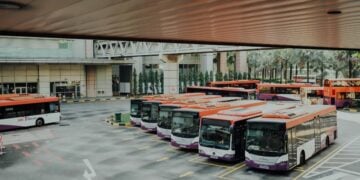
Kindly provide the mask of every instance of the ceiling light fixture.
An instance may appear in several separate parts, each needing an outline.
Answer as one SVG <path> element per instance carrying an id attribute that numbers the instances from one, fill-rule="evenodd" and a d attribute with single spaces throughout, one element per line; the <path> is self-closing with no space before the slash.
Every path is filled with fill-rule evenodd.
<path id="1" fill-rule="evenodd" d="M 25 7 L 25 4 L 20 3 L 11 1 L 4 1 L 0 0 L 0 11 L 1 9 L 12 10 L 17 10 L 21 9 Z"/>
<path id="2" fill-rule="evenodd" d="M 343 13 L 339 10 L 329 10 L 327 13 L 327 14 L 332 15 L 337 15 Z"/>

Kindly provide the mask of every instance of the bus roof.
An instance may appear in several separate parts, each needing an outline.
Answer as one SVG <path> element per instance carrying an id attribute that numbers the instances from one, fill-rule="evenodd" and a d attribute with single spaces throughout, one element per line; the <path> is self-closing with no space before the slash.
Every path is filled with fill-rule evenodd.
<path id="1" fill-rule="evenodd" d="M 260 83 L 260 80 L 235 80 L 231 81 L 218 81 L 210 82 L 209 84 L 210 86 L 217 85 L 235 84 L 245 84 L 256 83 L 254 84 Z"/>
<path id="2" fill-rule="evenodd" d="M 49 97 L 38 95 L 28 95 L 26 96 L 22 96 L 8 97 L 10 98 L 0 100 L 0 107 L 13 106 L 19 105 L 32 104 L 50 102 L 57 102 L 59 101 L 58 97 Z"/>
<path id="3" fill-rule="evenodd" d="M 308 90 L 324 90 L 324 87 L 318 86 L 313 86 L 311 87 L 301 87 L 301 89 Z"/>
<path id="4" fill-rule="evenodd" d="M 260 116 L 264 113 L 266 113 L 277 110 L 295 108 L 296 106 L 294 105 L 282 103 L 272 104 L 267 103 L 269 104 L 258 105 L 260 106 L 245 107 L 247 108 L 242 107 L 225 110 L 220 111 L 216 114 L 203 117 L 203 118 L 212 119 L 223 120 L 230 121 L 232 125 L 236 121 L 246 120 L 250 118 L 252 118 Z"/>
<path id="5" fill-rule="evenodd" d="M 259 87 L 286 87 L 293 88 L 308 87 L 313 87 L 314 85 L 306 83 L 293 83 L 287 84 L 271 83 L 261 83 L 256 85 Z"/>
<path id="6" fill-rule="evenodd" d="M 281 123 L 285 123 L 286 125 L 286 129 L 291 128 L 300 124 L 311 120 L 320 115 L 323 115 L 330 112 L 336 112 L 336 108 L 335 106 L 323 105 L 300 105 L 295 108 L 290 109 L 286 109 L 275 111 L 271 113 L 267 113 L 262 115 L 262 117 L 247 121 L 250 122 L 266 122 Z"/>
<path id="7" fill-rule="evenodd" d="M 192 95 L 194 96 L 179 96 L 167 97 L 151 99 L 143 102 L 146 103 L 163 103 L 161 104 L 168 103 L 180 103 L 185 102 L 189 100 L 204 100 L 206 101 L 208 99 L 219 98 L 222 96 L 216 95 L 196 95 L 198 96 Z"/>
<path id="8" fill-rule="evenodd" d="M 324 80 L 333 81 L 360 81 L 360 78 L 342 78 L 338 79 L 326 79 Z"/>
<path id="9" fill-rule="evenodd" d="M 223 110 L 238 107 L 248 107 L 260 105 L 267 103 L 265 101 L 255 100 L 241 100 L 239 101 L 225 102 L 209 103 L 197 105 L 190 106 L 186 108 L 182 108 L 174 110 L 175 111 L 184 111 L 199 112 L 213 110 Z"/>
<path id="10" fill-rule="evenodd" d="M 186 88 L 194 89 L 198 89 L 211 90 L 224 91 L 241 92 L 256 92 L 256 90 L 254 89 L 247 89 L 236 87 L 216 87 L 200 86 L 190 86 Z"/>

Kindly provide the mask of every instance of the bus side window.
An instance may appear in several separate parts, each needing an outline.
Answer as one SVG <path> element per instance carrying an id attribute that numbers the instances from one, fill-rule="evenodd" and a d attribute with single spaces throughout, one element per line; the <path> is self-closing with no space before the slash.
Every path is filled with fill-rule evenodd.
<path id="1" fill-rule="evenodd" d="M 0 118 L 1 120 L 4 116 L 3 108 L 0 108 Z"/>
<path id="2" fill-rule="evenodd" d="M 59 107 L 57 103 L 50 103 L 49 106 L 49 112 L 51 113 L 58 112 Z"/>

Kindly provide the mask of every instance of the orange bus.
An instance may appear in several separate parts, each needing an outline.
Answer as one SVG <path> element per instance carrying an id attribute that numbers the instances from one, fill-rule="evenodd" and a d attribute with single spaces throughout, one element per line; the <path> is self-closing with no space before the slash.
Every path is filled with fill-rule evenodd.
<path id="1" fill-rule="evenodd" d="M 246 133 L 247 121 L 254 118 L 259 117 L 263 114 L 278 110 L 284 109 L 295 108 L 295 105 L 275 103 L 269 104 L 267 104 L 244 108 L 237 108 L 226 110 L 221 111 L 216 114 L 205 116 L 201 119 L 200 127 L 199 146 L 199 155 L 213 159 L 228 161 L 233 161 L 244 160 L 245 156 L 245 137 Z"/>
<path id="2" fill-rule="evenodd" d="M 260 100 L 272 100 L 277 101 L 275 100 L 295 101 L 300 101 L 300 88 L 303 87 L 310 87 L 314 86 L 312 84 L 300 83 L 285 84 L 271 83 L 261 83 L 257 85 L 257 98 Z"/>
<path id="3" fill-rule="evenodd" d="M 218 81 L 208 82 L 206 85 L 210 87 L 239 87 L 247 89 L 255 89 L 257 84 L 260 83 L 260 80 L 233 80 L 231 81 Z"/>
<path id="4" fill-rule="evenodd" d="M 256 89 L 247 89 L 235 87 L 217 87 L 197 86 L 189 86 L 191 87 L 187 87 L 186 90 L 188 93 L 201 92 L 205 93 L 208 95 L 220 95 L 226 97 L 240 97 L 243 99 L 248 100 L 252 100 L 256 99 Z"/>
<path id="5" fill-rule="evenodd" d="M 60 121 L 60 110 L 59 99 L 56 97 L 47 97 L 39 95 L 20 95 L 18 96 L 8 96 L 7 98 L 3 97 L 0 101 L 0 131 L 2 131 L 24 127 L 37 126 L 41 126 L 45 124 L 51 123 L 55 123 Z"/>
<path id="6" fill-rule="evenodd" d="M 301 87 L 300 91 L 300 95 L 302 104 L 313 105 L 319 104 L 323 104 L 324 91 L 324 87 L 319 87 L 313 86 L 315 87 Z"/>
<path id="7" fill-rule="evenodd" d="M 222 110 L 224 110 L 239 107 L 247 107 L 265 104 L 265 101 L 251 100 L 243 100 L 241 101 L 235 101 L 223 103 L 213 103 L 198 105 L 191 106 L 184 108 L 174 109 L 172 112 L 171 140 L 171 145 L 177 147 L 189 149 L 198 149 L 199 133 L 200 118 L 204 116 L 214 114 Z"/>
<path id="8" fill-rule="evenodd" d="M 240 98 L 232 97 L 224 97 L 220 98 L 220 95 L 218 98 L 206 99 L 194 99 L 182 101 L 176 101 L 172 103 L 165 104 L 161 104 L 159 107 L 159 117 L 157 127 L 157 135 L 162 138 L 170 138 L 171 134 L 172 115 L 172 111 L 175 109 L 188 107 L 199 104 L 213 103 L 218 102 L 228 102 L 233 101 L 240 100 Z M 210 96 L 212 95 L 207 95 Z"/>
<path id="9" fill-rule="evenodd" d="M 324 104 L 332 105 L 336 105 L 336 107 L 344 108 L 355 107 L 360 107 L 360 78 L 350 78 L 348 79 L 328 79 L 324 80 Z"/>
<path id="10" fill-rule="evenodd" d="M 297 166 L 304 164 L 306 160 L 310 158 L 318 152 L 333 143 L 337 137 L 337 128 L 336 107 L 327 105 L 300 105 L 295 108 L 282 110 L 262 115 L 262 117 L 253 119 L 247 121 L 247 133 L 246 138 L 245 161 L 247 166 L 254 168 L 278 171 L 286 171 L 292 169 Z"/>

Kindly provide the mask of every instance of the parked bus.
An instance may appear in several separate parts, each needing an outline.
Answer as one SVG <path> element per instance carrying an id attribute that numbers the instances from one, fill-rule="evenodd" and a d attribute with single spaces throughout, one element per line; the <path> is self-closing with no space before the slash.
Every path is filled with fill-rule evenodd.
<path id="1" fill-rule="evenodd" d="M 142 103 L 145 101 L 155 99 L 159 99 L 169 97 L 181 96 L 202 95 L 206 95 L 203 93 L 187 93 L 183 94 L 168 94 L 154 95 L 144 96 L 140 98 L 134 99 L 131 100 L 130 105 L 131 103 L 130 112 L 130 122 L 132 125 L 139 126 L 141 125 L 141 121 Z"/>
<path id="2" fill-rule="evenodd" d="M 295 83 L 308 83 L 315 84 L 317 81 L 317 76 L 315 75 L 309 75 L 309 83 L 307 80 L 307 75 L 294 75 L 293 78 Z"/>
<path id="3" fill-rule="evenodd" d="M 172 113 L 172 110 L 180 108 L 185 108 L 191 106 L 193 106 L 199 104 L 213 103 L 220 102 L 228 102 L 240 100 L 239 98 L 233 97 L 221 97 L 223 98 L 203 99 L 197 99 L 182 101 L 178 101 L 168 104 L 161 104 L 159 107 L 160 112 L 159 113 L 159 117 L 157 127 L 157 135 L 162 138 L 170 138 L 171 136 Z"/>
<path id="4" fill-rule="evenodd" d="M 236 101 L 224 103 L 212 103 L 200 105 L 192 106 L 185 108 L 175 109 L 172 111 L 171 144 L 172 146 L 189 149 L 198 149 L 199 133 L 200 119 L 204 116 L 214 114 L 222 110 L 224 110 L 239 107 L 247 107 L 265 104 L 265 101 L 251 100 L 245 100 L 241 101 Z"/>
<path id="5" fill-rule="evenodd" d="M 217 81 L 209 82 L 208 81 L 207 86 L 212 87 L 239 87 L 247 89 L 256 89 L 256 85 L 261 82 L 259 81 L 261 80 L 233 80 L 231 81 Z"/>
<path id="6" fill-rule="evenodd" d="M 46 97 L 38 95 L 21 95 L 12 97 L 4 98 L 0 100 L 0 131 L 2 131 L 24 127 L 37 126 L 41 126 L 45 124 L 59 122 L 60 120 L 60 110 L 59 99 L 56 97 Z"/>
<path id="7" fill-rule="evenodd" d="M 150 101 L 145 101 L 142 103 L 142 107 L 141 126 L 142 129 L 148 131 L 155 132 L 156 130 L 157 124 L 159 117 L 159 105 L 162 104 L 172 103 L 175 101 L 186 100 L 190 98 L 193 99 L 206 99 L 219 98 L 219 96 L 213 96 L 203 95 L 205 94 L 200 95 L 193 93 L 192 94 L 188 94 L 186 95 L 169 97 L 157 99 L 149 100 Z"/>
<path id="8" fill-rule="evenodd" d="M 335 80 L 328 79 L 324 81 L 324 104 L 332 105 L 336 105 L 336 107 L 343 108 L 356 107 L 360 107 L 360 78 L 354 78 L 352 79 L 333 79 Z"/>
<path id="9" fill-rule="evenodd" d="M 292 169 L 297 166 L 302 164 L 318 152 L 333 143 L 337 137 L 337 131 L 336 106 L 321 105 L 301 105 L 297 107 L 298 108 L 276 111 L 268 114 L 264 114 L 261 118 L 257 118 L 247 121 L 247 130 L 246 143 L 245 162 L 247 166 L 254 168 L 279 171 Z"/>
<path id="10" fill-rule="evenodd" d="M 300 95 L 302 104 L 313 105 L 319 104 L 323 104 L 324 91 L 324 87 L 301 87 L 300 91 Z"/>
<path id="11" fill-rule="evenodd" d="M 277 101 L 275 100 L 295 101 L 300 101 L 300 88 L 303 87 L 310 87 L 314 86 L 310 84 L 299 83 L 287 84 L 267 83 L 262 83 L 257 85 L 257 96 L 259 100 L 272 100 Z"/>
<path id="12" fill-rule="evenodd" d="M 212 115 L 204 116 L 201 120 L 200 126 L 199 147 L 199 155 L 213 159 L 228 161 L 237 161 L 245 159 L 245 138 L 247 125 L 246 121 L 256 117 L 260 117 L 262 114 L 271 112 L 277 110 L 292 108 L 295 108 L 295 105 L 285 104 L 266 104 L 262 105 L 244 108 L 237 108 L 228 110 L 224 110 Z"/>
<path id="13" fill-rule="evenodd" d="M 256 89 L 248 89 L 232 87 L 221 87 L 223 88 L 216 87 L 196 86 L 191 86 L 186 88 L 188 93 L 195 92 L 202 92 L 207 94 L 208 95 L 220 95 L 226 97 L 240 97 L 243 99 L 248 100 L 252 100 L 256 99 Z"/>

